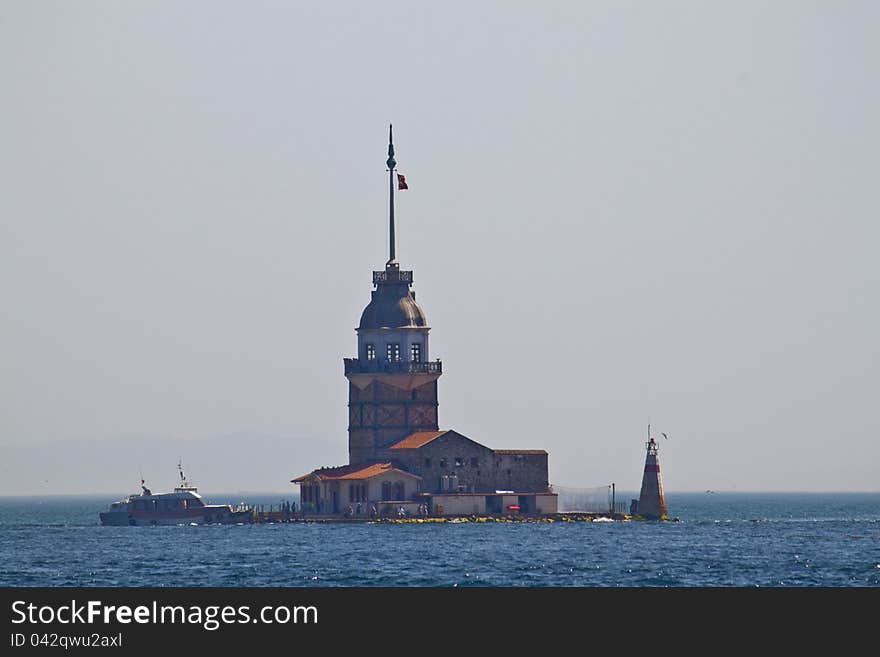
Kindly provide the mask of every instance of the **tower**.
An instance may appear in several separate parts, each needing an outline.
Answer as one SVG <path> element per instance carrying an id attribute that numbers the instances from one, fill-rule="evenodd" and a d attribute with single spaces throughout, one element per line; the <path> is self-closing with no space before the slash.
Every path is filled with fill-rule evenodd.
<path id="1" fill-rule="evenodd" d="M 658 455 L 659 446 L 654 440 L 651 434 L 650 424 L 648 427 L 648 440 L 646 444 L 646 458 L 643 477 L 638 505 L 638 514 L 647 519 L 663 519 L 667 517 L 667 513 L 661 479 Z"/>
<path id="2" fill-rule="evenodd" d="M 357 331 L 358 357 L 344 359 L 344 371 L 349 383 L 349 463 L 354 464 L 377 459 L 376 452 L 416 431 L 436 431 L 438 427 L 437 381 L 442 372 L 440 359 L 430 363 L 428 340 L 429 325 L 411 287 L 413 282 L 412 271 L 402 271 L 396 258 L 395 245 L 394 189 L 396 165 L 391 126 L 389 126 L 388 168 L 390 201 L 389 222 L 389 258 L 383 271 L 374 271 L 372 281 L 374 288 L 370 301 L 362 313 Z"/>

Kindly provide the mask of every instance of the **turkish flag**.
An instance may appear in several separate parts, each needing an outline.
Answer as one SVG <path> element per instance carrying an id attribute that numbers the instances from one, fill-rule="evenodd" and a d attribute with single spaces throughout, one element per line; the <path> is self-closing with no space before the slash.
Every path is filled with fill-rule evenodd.
<path id="1" fill-rule="evenodd" d="M 404 190 L 408 189 L 408 186 L 405 180 L 405 176 L 401 174 L 397 173 L 398 183 L 398 189 L 400 190 Z"/>

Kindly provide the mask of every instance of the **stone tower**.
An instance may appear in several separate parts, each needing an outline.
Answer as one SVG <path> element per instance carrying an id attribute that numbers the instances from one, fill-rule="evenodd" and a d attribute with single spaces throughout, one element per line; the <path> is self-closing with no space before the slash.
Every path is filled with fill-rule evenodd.
<path id="1" fill-rule="evenodd" d="M 395 254 L 394 209 L 395 161 L 392 135 L 390 127 L 387 165 L 389 173 L 390 213 L 389 236 L 390 256 L 383 271 L 374 271 L 372 280 L 374 288 L 370 302 L 363 311 L 357 331 L 358 341 L 357 358 L 344 358 L 344 371 L 349 384 L 349 463 L 354 464 L 378 459 L 377 451 L 416 431 L 438 431 L 437 381 L 442 372 L 440 359 L 430 363 L 428 340 L 429 326 L 411 288 L 413 281 L 412 271 L 401 271 Z M 399 189 L 406 189 L 400 176 L 398 182 Z"/>

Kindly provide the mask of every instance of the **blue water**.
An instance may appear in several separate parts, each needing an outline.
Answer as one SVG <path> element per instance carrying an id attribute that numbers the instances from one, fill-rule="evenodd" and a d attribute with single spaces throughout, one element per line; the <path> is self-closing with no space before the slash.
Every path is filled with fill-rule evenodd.
<path id="1" fill-rule="evenodd" d="M 110 500 L 78 497 L 30 498 L 0 498 L 0 585 L 11 586 L 763 586 L 880 586 L 880 493 L 787 494 L 727 493 L 667 493 L 669 512 L 681 520 L 675 523 L 636 522 L 377 524 L 302 523 L 234 526 L 100 527 L 97 514 Z M 277 497 L 263 501 L 278 504 Z"/>

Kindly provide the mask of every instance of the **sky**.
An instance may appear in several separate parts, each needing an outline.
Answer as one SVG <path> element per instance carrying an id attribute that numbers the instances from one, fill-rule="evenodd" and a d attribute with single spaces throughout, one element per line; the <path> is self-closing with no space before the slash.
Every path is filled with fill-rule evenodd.
<path id="1" fill-rule="evenodd" d="M 879 4 L 871 2 L 465 2 L 390 4 L 347 2 L 42 2 L 3 0 L 0 11 L 0 495 L 134 492 L 142 476 L 155 491 L 172 487 L 179 458 L 201 491 L 295 491 L 290 479 L 320 466 L 347 463 L 347 387 L 341 359 L 356 355 L 356 325 L 387 254 L 387 132 L 393 122 L 398 165 L 410 188 L 398 194 L 397 253 L 431 325 L 431 358 L 441 358 L 439 423 L 492 448 L 546 448 L 552 485 L 639 489 L 648 423 L 661 440 L 661 472 L 666 491 L 877 491 L 880 487 L 875 449 L 880 366 L 880 195 Z"/>

